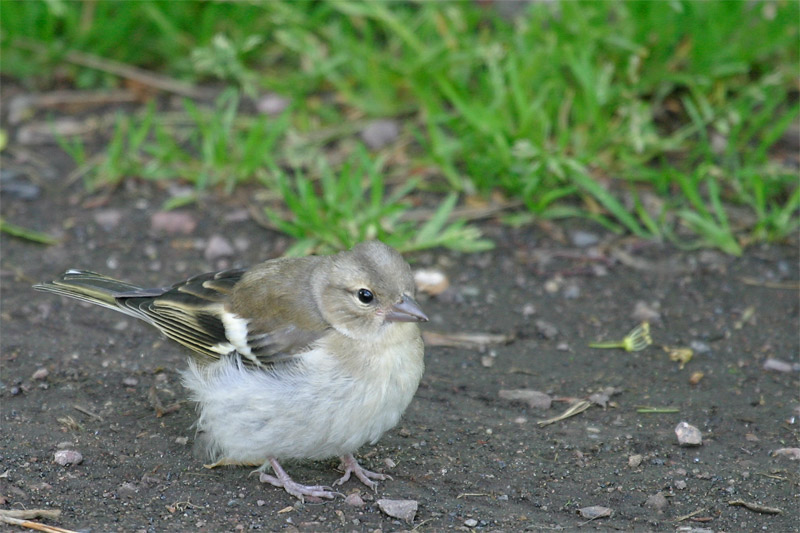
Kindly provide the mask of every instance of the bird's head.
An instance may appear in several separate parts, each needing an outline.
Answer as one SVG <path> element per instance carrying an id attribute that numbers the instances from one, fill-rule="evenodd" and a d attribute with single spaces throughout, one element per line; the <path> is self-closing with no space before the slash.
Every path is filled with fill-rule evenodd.
<path id="1" fill-rule="evenodd" d="M 366 341 L 377 340 L 389 328 L 398 323 L 424 322 L 429 320 L 415 300 L 415 284 L 409 265 L 396 250 L 378 241 L 367 241 L 357 245 L 349 251 L 331 256 L 326 267 L 318 269 L 314 277 L 314 295 L 321 314 L 336 330 L 349 337 Z"/>

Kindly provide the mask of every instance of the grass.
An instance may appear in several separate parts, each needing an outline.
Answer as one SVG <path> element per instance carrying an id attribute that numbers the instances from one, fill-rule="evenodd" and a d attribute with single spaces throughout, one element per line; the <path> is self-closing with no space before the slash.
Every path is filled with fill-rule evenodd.
<path id="1" fill-rule="evenodd" d="M 117 114 L 109 139 L 99 158 L 87 158 L 85 145 L 78 140 L 55 136 L 62 149 L 72 156 L 78 166 L 77 171 L 90 191 L 102 187 L 114 186 L 129 177 L 153 180 L 181 179 L 200 190 L 219 186 L 229 193 L 239 184 L 263 177 L 268 167 L 275 165 L 276 142 L 284 133 L 287 127 L 287 115 L 272 119 L 265 116 L 250 116 L 239 114 L 239 91 L 231 88 L 221 94 L 212 108 L 203 108 L 188 100 L 183 100 L 183 113 L 163 114 L 158 112 L 153 102 L 135 115 Z"/>
<path id="2" fill-rule="evenodd" d="M 333 1 L 310 3 L 101 2 L 81 4 L 55 1 L 3 4 L 3 72 L 32 86 L 49 87 L 65 50 L 78 50 L 153 70 L 196 83 L 211 79 L 232 86 L 208 109 L 186 100 L 179 116 L 165 117 L 151 107 L 137 115 L 119 117 L 103 156 L 88 156 L 80 143 L 65 138 L 61 144 L 84 168 L 87 187 L 105 187 L 131 177 L 186 180 L 200 189 L 216 187 L 229 191 L 241 183 L 258 183 L 284 197 L 284 204 L 268 211 L 274 225 L 297 239 L 297 250 L 340 247 L 376 235 L 405 250 L 438 245 L 485 250 L 486 242 L 462 220 L 446 225 L 456 201 L 498 192 L 523 204 L 524 213 L 511 213 L 516 221 L 579 216 L 589 218 L 613 230 L 673 242 L 682 247 L 711 246 L 735 255 L 752 242 L 788 240 L 799 230 L 800 212 L 795 146 L 786 146 L 786 130 L 798 124 L 798 54 L 800 7 L 796 2 L 567 2 L 531 4 L 509 19 L 473 3 L 398 3 Z M 403 121 L 402 133 L 393 145 L 372 154 L 357 145 L 355 122 L 391 116 Z M 239 93 L 254 97 L 268 89 L 290 97 L 292 104 L 278 120 L 239 113 Z M 406 216 L 420 192 L 445 199 L 427 227 L 412 224 Z M 73 66 L 68 71 L 76 87 L 110 87 L 120 81 L 104 72 Z M 14 43 L 22 37 L 44 44 L 48 53 L 32 53 Z M 423 168 L 426 179 L 386 182 L 385 175 L 416 175 Z"/>
<path id="3" fill-rule="evenodd" d="M 481 237 L 476 228 L 466 227 L 463 221 L 448 222 L 458 196 L 451 193 L 423 223 L 403 219 L 410 206 L 407 197 L 417 184 L 410 181 L 395 189 L 390 195 L 386 195 L 382 162 L 371 158 L 362 148 L 340 166 L 338 173 L 320 159 L 319 180 L 308 179 L 300 168 L 290 175 L 278 169 L 273 169 L 273 175 L 277 177 L 278 188 L 290 214 L 284 214 L 269 208 L 265 213 L 277 228 L 296 239 L 294 246 L 288 250 L 287 255 L 303 255 L 312 251 L 330 252 L 349 248 L 363 240 L 378 239 L 404 252 L 440 246 L 468 252 L 491 249 L 493 243 Z"/>

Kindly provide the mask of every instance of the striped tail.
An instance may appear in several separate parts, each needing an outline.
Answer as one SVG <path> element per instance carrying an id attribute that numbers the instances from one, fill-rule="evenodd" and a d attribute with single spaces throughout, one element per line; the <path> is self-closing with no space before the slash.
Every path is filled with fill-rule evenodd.
<path id="1" fill-rule="evenodd" d="M 37 284 L 32 287 L 36 290 L 54 293 L 80 300 L 142 318 L 140 315 L 131 313 L 125 308 L 118 306 L 117 297 L 124 294 L 145 292 L 140 287 L 89 271 L 70 269 L 54 281 Z"/>

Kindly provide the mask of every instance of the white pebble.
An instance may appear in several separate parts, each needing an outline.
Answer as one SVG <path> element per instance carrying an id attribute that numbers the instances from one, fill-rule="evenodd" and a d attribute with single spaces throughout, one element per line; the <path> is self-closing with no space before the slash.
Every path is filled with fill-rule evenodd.
<path id="1" fill-rule="evenodd" d="M 345 497 L 344 502 L 348 505 L 355 507 L 364 507 L 365 503 L 359 494 L 354 492 L 350 494 Z"/>
<path id="2" fill-rule="evenodd" d="M 414 272 L 414 279 L 418 290 L 427 294 L 436 295 L 440 294 L 449 287 L 449 280 L 445 274 L 442 271 L 430 269 L 421 269 Z"/>
<path id="3" fill-rule="evenodd" d="M 204 250 L 204 256 L 206 260 L 211 261 L 224 257 L 229 257 L 234 255 L 235 251 L 233 247 L 226 238 L 218 234 L 214 234 L 210 238 Z"/>
<path id="4" fill-rule="evenodd" d="M 681 422 L 676 426 L 675 430 L 680 446 L 698 446 L 702 445 L 702 435 L 699 429 L 685 422 Z"/>
<path id="5" fill-rule="evenodd" d="M 64 466 L 76 464 L 80 464 L 83 460 L 83 457 L 81 453 L 75 450 L 58 450 L 54 455 L 54 462 L 60 465 Z"/>
<path id="6" fill-rule="evenodd" d="M 768 358 L 763 365 L 764 370 L 775 371 L 785 373 L 791 372 L 793 368 L 792 364 L 782 360 L 774 358 Z"/>
<path id="7" fill-rule="evenodd" d="M 415 500 L 401 500 L 379 499 L 376 503 L 382 512 L 391 517 L 400 519 L 409 523 L 413 522 L 415 516 L 418 508 L 418 502 Z"/>

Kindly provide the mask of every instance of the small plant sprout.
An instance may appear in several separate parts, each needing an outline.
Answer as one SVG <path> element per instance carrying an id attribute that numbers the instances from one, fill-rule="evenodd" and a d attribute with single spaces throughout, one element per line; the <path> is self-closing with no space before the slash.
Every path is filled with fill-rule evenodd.
<path id="1" fill-rule="evenodd" d="M 596 342 L 588 344 L 592 348 L 621 348 L 628 352 L 641 351 L 653 343 L 650 333 L 650 327 L 648 322 L 643 322 L 634 328 L 620 341 Z"/>
<path id="2" fill-rule="evenodd" d="M 682 347 L 666 347 L 665 345 L 664 349 L 668 352 L 670 360 L 674 361 L 679 363 L 679 368 L 682 370 L 688 362 L 692 359 L 694 355 L 694 351 L 690 348 Z"/>

